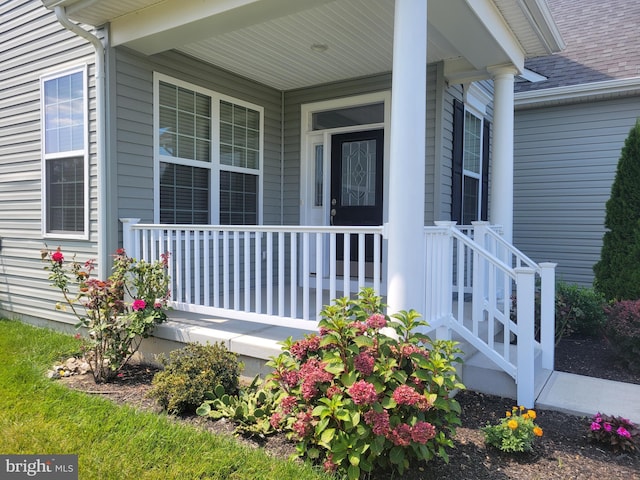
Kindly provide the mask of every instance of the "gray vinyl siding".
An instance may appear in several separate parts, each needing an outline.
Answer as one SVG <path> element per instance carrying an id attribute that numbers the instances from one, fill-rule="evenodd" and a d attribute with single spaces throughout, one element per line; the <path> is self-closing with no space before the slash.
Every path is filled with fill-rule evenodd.
<path id="1" fill-rule="evenodd" d="M 622 146 L 631 128 L 640 114 L 640 97 L 629 97 L 609 100 L 515 111 L 514 244 L 536 261 L 548 261 L 557 263 L 557 278 L 572 283 L 591 285 L 593 280 L 592 267 L 599 259 L 604 231 L 605 204 L 609 196 Z"/>
<path id="2" fill-rule="evenodd" d="M 117 183 L 118 217 L 141 218 L 143 222 L 153 222 L 153 71 L 158 72 L 211 90 L 226 95 L 264 107 L 263 220 L 265 224 L 281 224 L 281 189 L 280 182 L 281 160 L 280 150 L 281 136 L 281 93 L 276 90 L 238 76 L 175 52 L 169 52 L 148 57 L 124 48 L 116 48 L 115 53 L 116 74 L 115 113 L 116 130 L 115 155 L 117 162 Z M 217 195 L 217 187 L 212 186 L 212 194 Z"/>
<path id="3" fill-rule="evenodd" d="M 95 107 L 94 74 L 94 50 L 86 41 L 63 29 L 56 20 L 55 15 L 45 9 L 39 0 L 11 0 L 1 3 L 0 12 L 0 315 L 26 318 L 43 317 L 67 323 L 73 322 L 74 318 L 53 308 L 62 296 L 50 285 L 40 257 L 41 250 L 45 248 L 54 249 L 60 245 L 68 259 L 75 253 L 80 261 L 96 257 L 96 167 L 94 156 L 90 155 L 90 241 L 83 241 L 42 237 L 42 184 L 40 89 L 40 75 L 88 64 L 89 105 L 90 131 L 94 132 Z M 93 132 L 90 137 L 90 153 L 95 152 Z"/>

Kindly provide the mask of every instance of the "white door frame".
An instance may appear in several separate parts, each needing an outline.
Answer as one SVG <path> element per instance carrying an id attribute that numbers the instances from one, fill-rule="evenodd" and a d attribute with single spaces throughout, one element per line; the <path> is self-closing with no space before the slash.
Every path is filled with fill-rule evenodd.
<path id="1" fill-rule="evenodd" d="M 300 224 L 326 226 L 330 225 L 330 217 L 331 141 L 333 135 L 350 132 L 383 129 L 384 133 L 383 168 L 383 224 L 388 220 L 388 201 L 387 194 L 388 190 L 390 121 L 391 113 L 391 91 L 385 91 L 373 93 L 306 104 L 301 105 L 301 151 L 300 204 Z M 384 103 L 384 123 L 375 123 L 312 131 L 312 114 L 317 112 L 334 110 L 347 107 L 371 104 Z M 322 206 L 315 206 L 315 148 L 318 144 L 323 146 L 323 179 Z M 310 255 L 314 257 L 315 245 L 310 245 Z M 323 265 L 323 272 L 329 272 L 329 265 Z M 310 258 L 311 265 L 315 265 L 316 258 Z M 322 247 L 328 252 L 328 244 Z"/>
<path id="2" fill-rule="evenodd" d="M 383 128 L 385 141 L 384 147 L 383 216 L 383 224 L 388 216 L 388 204 L 387 200 L 389 163 L 389 139 L 391 96 L 390 90 L 381 92 L 305 104 L 301 105 L 301 143 L 300 212 L 300 225 L 329 225 L 329 217 L 330 207 L 329 203 L 331 174 L 330 170 L 331 138 L 335 134 L 378 129 Z M 313 131 L 311 121 L 313 113 L 338 109 L 353 106 L 372 104 L 384 102 L 384 123 L 376 123 Z M 315 145 L 323 144 L 323 205 L 319 207 L 314 206 L 315 161 Z"/>

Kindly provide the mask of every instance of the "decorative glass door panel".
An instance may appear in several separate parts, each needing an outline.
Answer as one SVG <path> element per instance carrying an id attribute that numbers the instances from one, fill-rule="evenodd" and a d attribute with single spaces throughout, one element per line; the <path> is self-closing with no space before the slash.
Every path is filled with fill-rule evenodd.
<path id="1" fill-rule="evenodd" d="M 333 135 L 331 147 L 331 197 L 330 206 L 331 224 L 341 226 L 382 225 L 383 191 L 383 155 L 384 147 L 383 129 L 355 132 Z M 357 260 L 358 252 L 356 238 L 352 236 L 351 255 L 351 260 Z M 371 242 L 367 242 L 365 256 L 368 261 L 372 260 L 373 255 Z M 339 260 L 343 258 L 343 242 L 339 240 L 338 245 Z"/>

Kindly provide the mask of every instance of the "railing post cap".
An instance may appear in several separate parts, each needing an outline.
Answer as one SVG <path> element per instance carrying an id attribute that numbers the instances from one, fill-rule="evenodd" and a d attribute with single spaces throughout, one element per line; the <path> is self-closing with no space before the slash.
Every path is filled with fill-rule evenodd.
<path id="1" fill-rule="evenodd" d="M 142 220 L 139 218 L 128 218 L 124 217 L 126 218 L 119 218 L 120 222 L 124 224 L 136 224 L 140 222 Z"/>
<path id="2" fill-rule="evenodd" d="M 557 265 L 557 263 L 549 262 L 542 262 L 538 265 L 542 268 L 555 268 Z"/>
<path id="3" fill-rule="evenodd" d="M 486 226 L 490 225 L 490 222 L 486 221 L 473 221 L 472 220 L 471 225 L 476 226 Z"/>
<path id="4" fill-rule="evenodd" d="M 537 272 L 534 268 L 526 267 L 517 267 L 513 269 L 516 274 L 533 275 Z"/>
<path id="5" fill-rule="evenodd" d="M 436 226 L 447 227 L 451 227 L 456 225 L 458 223 L 455 221 L 447 221 L 442 220 L 438 221 L 434 221 L 434 223 Z"/>

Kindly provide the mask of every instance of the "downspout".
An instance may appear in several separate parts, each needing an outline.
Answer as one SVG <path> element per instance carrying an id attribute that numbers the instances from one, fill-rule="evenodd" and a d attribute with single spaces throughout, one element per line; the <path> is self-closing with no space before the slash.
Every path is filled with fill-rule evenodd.
<path id="1" fill-rule="evenodd" d="M 85 39 L 93 45 L 95 50 L 96 116 L 97 176 L 97 191 L 98 195 L 97 220 L 98 243 L 97 247 L 98 253 L 98 265 L 97 272 L 99 278 L 107 278 L 108 274 L 107 239 L 106 219 L 107 203 L 107 190 L 103 184 L 106 180 L 105 176 L 107 171 L 106 164 L 105 84 L 106 83 L 104 46 L 100 38 L 85 30 L 78 25 L 70 21 L 63 6 L 56 6 L 54 10 L 59 23 L 68 30 Z"/>

